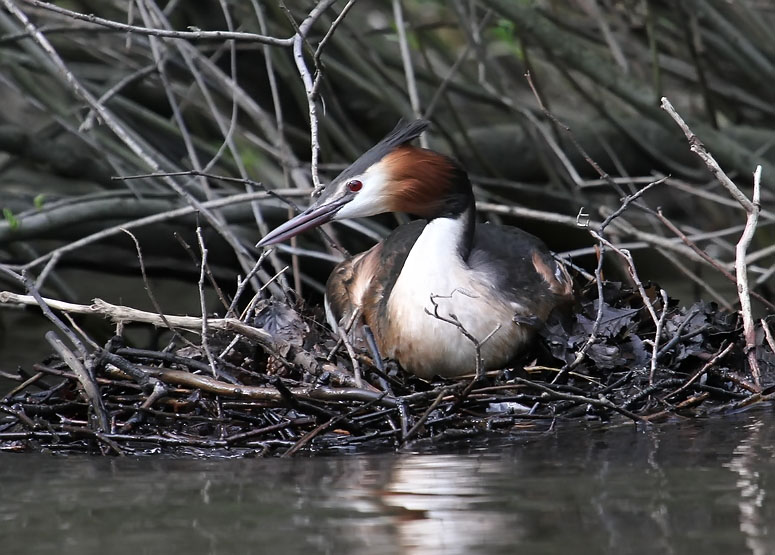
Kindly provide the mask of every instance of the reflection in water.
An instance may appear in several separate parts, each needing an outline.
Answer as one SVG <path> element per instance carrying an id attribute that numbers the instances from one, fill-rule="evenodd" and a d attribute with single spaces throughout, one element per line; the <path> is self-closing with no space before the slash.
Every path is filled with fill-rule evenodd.
<path id="1" fill-rule="evenodd" d="M 593 475 L 594 483 L 590 496 L 594 518 L 589 519 L 587 526 L 591 528 L 599 528 L 608 551 L 612 553 L 624 553 L 633 552 L 633 546 L 639 546 L 638 535 L 648 539 L 648 546 L 654 553 L 673 554 L 671 509 L 672 494 L 668 474 L 662 467 L 662 435 L 653 429 L 646 428 L 635 435 L 627 445 L 597 442 L 595 453 L 590 454 L 588 468 L 594 468 Z M 620 464 L 612 464 L 611 457 L 618 458 L 614 450 L 626 449 L 633 468 L 623 473 Z M 633 487 L 640 489 L 640 496 L 636 501 L 624 492 Z M 637 526 L 638 532 L 633 534 L 633 526 Z"/>
<path id="2" fill-rule="evenodd" d="M 368 455 L 286 460 L 109 459 L 0 454 L 0 553 L 152 554 L 157 553 L 254 553 L 411 554 L 456 553 L 496 555 L 502 553 L 701 553 L 706 554 L 775 553 L 773 490 L 775 486 L 773 414 L 763 411 L 718 421 L 678 421 L 657 427 L 560 425 L 553 432 L 479 446 L 463 445 L 457 454 Z"/>
<path id="3" fill-rule="evenodd" d="M 741 415 L 739 420 L 726 422 L 684 421 L 648 428 L 568 429 L 532 441 L 475 454 L 403 456 L 386 460 L 382 458 L 365 459 L 371 463 L 336 484 L 326 506 L 359 513 L 357 518 L 347 520 L 363 533 L 357 541 L 381 553 L 511 553 L 516 545 L 527 552 L 553 552 L 570 549 L 577 553 L 775 553 L 775 539 L 765 523 L 775 521 L 775 507 L 766 505 L 762 483 L 775 489 L 775 469 L 769 456 L 763 457 L 762 446 L 773 445 L 775 427 L 765 425 L 771 415 Z M 747 466 L 758 476 L 756 493 L 744 488 L 734 466 L 740 462 L 739 445 L 742 440 L 756 447 L 748 451 Z M 757 529 L 753 534 L 744 502 L 755 506 Z M 741 530 L 734 523 L 748 522 Z M 754 430 L 767 430 L 767 434 L 754 434 Z M 741 425 L 751 419 L 756 425 Z"/>
<path id="4" fill-rule="evenodd" d="M 493 503 L 492 493 L 489 489 L 488 476 L 500 476 L 509 471 L 500 460 L 462 455 L 414 455 L 397 457 L 382 480 L 354 480 L 360 484 L 337 490 L 330 502 L 334 505 L 358 510 L 362 515 L 376 515 L 381 525 L 378 530 L 368 527 L 369 547 L 393 548 L 394 552 L 403 554 L 474 553 L 484 537 L 490 538 L 489 547 L 514 545 L 520 537 L 518 515 L 501 510 Z M 376 541 L 375 532 L 385 536 Z"/>
<path id="5" fill-rule="evenodd" d="M 741 531 L 745 536 L 745 542 L 753 555 L 765 555 L 771 552 L 766 540 L 768 531 L 767 522 L 762 514 L 762 510 L 766 496 L 766 490 L 761 486 L 760 463 L 757 450 L 762 447 L 762 436 L 761 432 L 764 422 L 760 420 L 749 423 L 745 428 L 749 433 L 742 439 L 733 452 L 733 459 L 724 465 L 739 475 L 736 484 L 739 489 L 740 498 L 738 503 L 740 510 L 739 526 Z"/>
<path id="6" fill-rule="evenodd" d="M 403 511 L 398 517 L 396 542 L 403 553 L 470 553 L 482 537 L 498 538 L 504 541 L 509 538 L 503 532 L 509 529 L 515 515 L 487 508 L 487 503 L 490 498 L 486 483 L 486 475 L 506 471 L 495 460 L 466 458 L 450 456 L 427 456 L 402 457 L 395 466 L 391 479 L 378 499 L 387 507 L 399 508 Z"/>

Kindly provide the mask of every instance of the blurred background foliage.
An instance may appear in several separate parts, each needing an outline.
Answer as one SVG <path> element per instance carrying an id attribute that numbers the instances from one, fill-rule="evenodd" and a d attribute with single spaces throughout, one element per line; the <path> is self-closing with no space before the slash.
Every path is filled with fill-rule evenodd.
<path id="1" fill-rule="evenodd" d="M 483 218 L 524 227 L 589 270 L 595 265 L 594 240 L 574 220 L 581 209 L 596 222 L 618 207 L 622 197 L 659 178 L 669 176 L 608 230 L 610 239 L 636 252 L 642 278 L 674 282 L 683 301 L 707 295 L 733 308 L 736 290 L 698 262 L 652 214 L 656 206 L 722 264 L 729 266 L 746 215 L 703 166 L 674 122 L 658 106 L 666 95 L 738 186 L 750 196 L 752 171 L 763 165 L 762 215 L 749 268 L 757 291 L 772 298 L 775 130 L 775 3 L 759 0 L 479 0 L 423 1 L 341 0 L 330 3 L 309 29 L 302 52 L 314 78 L 316 50 L 322 79 L 317 100 L 321 181 L 326 182 L 389 130 L 399 118 L 425 117 L 433 121 L 430 146 L 458 157 L 470 171 Z M 285 201 L 262 193 L 264 188 L 282 190 L 283 197 L 305 205 L 311 187 L 309 102 L 290 45 L 274 46 L 247 39 L 159 37 L 91 23 L 25 0 L 3 0 L 0 18 L 0 260 L 37 277 L 44 295 L 82 303 L 96 296 L 149 309 L 134 241 L 113 226 L 129 226 L 140 244 L 145 268 L 166 312 L 198 311 L 196 225 L 203 225 L 213 277 L 228 293 L 257 260 L 256 239 L 290 215 Z M 70 0 L 55 6 L 121 23 L 161 30 L 240 31 L 288 39 L 317 4 L 308 0 L 223 0 L 177 1 Z M 278 247 L 253 285 L 256 290 L 285 265 L 293 263 L 305 298 L 315 303 L 328 272 L 341 254 L 310 233 L 294 247 Z M 363 250 L 405 217 L 392 215 L 330 228 L 333 238 L 352 252 Z M 0 351 L 20 349 L 19 329 L 33 316 L 0 309 Z M 109 119 L 98 116 L 73 86 L 75 81 L 100 103 Z M 139 225 L 131 222 L 188 206 L 189 213 Z M 253 200 L 217 206 L 217 200 L 254 191 Z M 47 52 L 30 32 L 33 25 L 53 47 Z M 403 57 L 397 21 L 403 20 L 408 58 Z M 627 278 L 614 259 L 608 277 Z M 105 235 L 75 247 L 73 242 L 101 233 Z M 604 180 L 583 153 L 611 177 Z M 559 123 L 542 112 L 536 94 Z M 290 272 L 277 283 L 294 287 Z M 0 289 L 17 287 L 0 277 Z M 30 19 L 26 28 L 14 8 Z"/>

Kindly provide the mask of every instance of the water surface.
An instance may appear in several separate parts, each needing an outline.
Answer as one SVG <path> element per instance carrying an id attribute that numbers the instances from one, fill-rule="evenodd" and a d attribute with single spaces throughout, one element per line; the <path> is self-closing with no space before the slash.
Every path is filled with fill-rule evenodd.
<path id="1" fill-rule="evenodd" d="M 278 459 L 207 460 L 160 458 L 111 458 L 18 454 L 0 454 L 0 543 L 2 553 L 154 554 L 159 553 L 321 553 L 452 554 L 547 553 L 647 553 L 760 554 L 775 553 L 775 422 L 771 406 L 726 418 L 707 421 L 677 421 L 650 428 L 565 423 L 550 432 L 529 432 L 486 446 L 455 445 L 455 452 Z"/>

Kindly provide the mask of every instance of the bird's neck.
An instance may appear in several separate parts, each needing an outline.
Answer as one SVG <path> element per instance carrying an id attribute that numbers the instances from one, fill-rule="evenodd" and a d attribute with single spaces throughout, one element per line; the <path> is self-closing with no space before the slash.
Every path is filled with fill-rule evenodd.
<path id="1" fill-rule="evenodd" d="M 454 159 L 436 152 L 408 145 L 405 145 L 391 152 L 383 162 L 385 172 L 393 183 L 389 188 L 387 204 L 390 211 L 408 213 L 429 220 L 428 228 L 424 233 L 428 233 L 433 229 L 443 229 L 456 231 L 448 238 L 441 238 L 433 244 L 443 245 L 460 254 L 464 260 L 468 257 L 473 241 L 475 226 L 475 202 L 471 183 L 466 172 Z M 444 220 L 436 225 L 437 220 Z"/>
<path id="2" fill-rule="evenodd" d="M 439 216 L 429 219 L 412 246 L 410 257 L 414 258 L 413 268 L 419 268 L 434 267 L 433 273 L 450 271 L 451 265 L 466 264 L 473 246 L 476 222 L 475 208 L 472 202 L 467 209 L 460 213 Z M 418 276 L 425 270 L 418 270 L 417 279 L 423 279 Z"/>
<path id="3" fill-rule="evenodd" d="M 471 201 L 463 210 L 455 215 L 440 216 L 429 221 L 429 224 L 442 218 L 450 220 L 451 226 L 455 231 L 450 238 L 454 240 L 454 247 L 460 257 L 463 261 L 467 260 L 473 246 L 476 222 L 476 215 L 475 204 L 472 196 Z M 449 248 L 452 248 L 452 243 Z"/>
<path id="4" fill-rule="evenodd" d="M 436 192 L 438 196 L 433 202 L 428 203 L 424 214 L 417 214 L 429 220 L 429 227 L 438 220 L 445 220 L 443 227 L 451 232 L 447 238 L 447 244 L 450 249 L 454 248 L 463 261 L 467 260 L 473 244 L 476 222 L 476 209 L 472 186 L 467 174 L 453 159 L 437 154 L 440 159 L 443 169 L 437 177 Z"/>

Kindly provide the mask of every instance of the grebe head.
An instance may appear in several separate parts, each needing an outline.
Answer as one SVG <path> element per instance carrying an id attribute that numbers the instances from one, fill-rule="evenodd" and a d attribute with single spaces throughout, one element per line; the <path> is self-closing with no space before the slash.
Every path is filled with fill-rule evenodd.
<path id="1" fill-rule="evenodd" d="M 319 226 L 332 220 L 365 217 L 387 212 L 405 212 L 426 218 L 437 217 L 446 213 L 460 212 L 472 202 L 471 186 L 465 173 L 452 159 L 432 151 L 411 146 L 409 142 L 419 136 L 430 125 L 425 119 L 400 123 L 384 138 L 365 153 L 327 185 L 317 200 L 307 209 L 265 236 L 256 246 L 262 247 L 284 241 L 302 232 Z"/>

